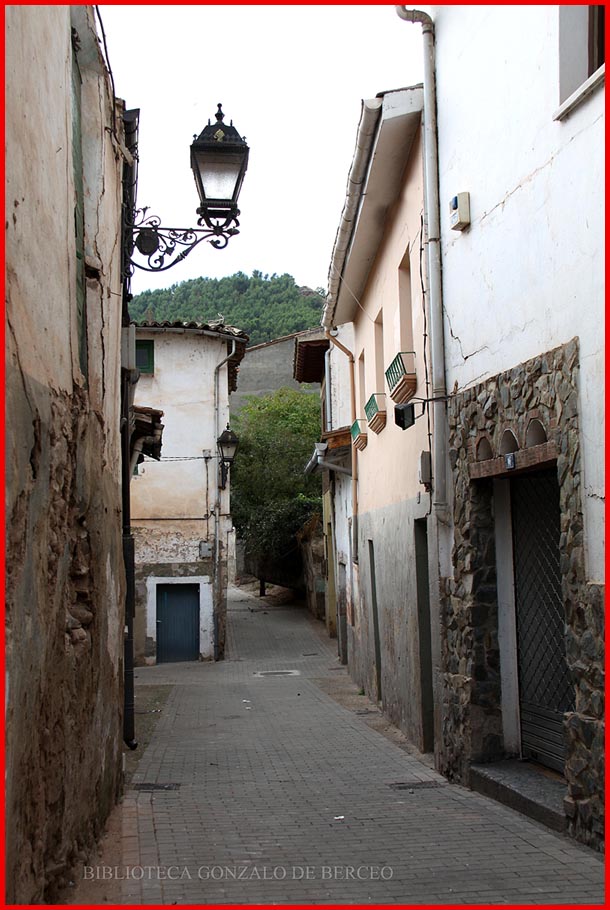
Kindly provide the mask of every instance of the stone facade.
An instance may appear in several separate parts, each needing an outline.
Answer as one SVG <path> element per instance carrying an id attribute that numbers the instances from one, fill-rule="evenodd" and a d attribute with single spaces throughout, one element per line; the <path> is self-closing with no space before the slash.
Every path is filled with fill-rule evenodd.
<path id="1" fill-rule="evenodd" d="M 516 441 L 515 470 L 556 464 L 560 506 L 560 567 L 566 627 L 566 658 L 574 686 L 575 710 L 565 715 L 567 797 L 564 803 L 570 832 L 582 841 L 598 847 L 603 840 L 604 637 L 603 588 L 587 582 L 582 506 L 581 451 L 578 408 L 579 347 L 575 340 L 532 359 L 453 396 L 449 400 L 450 460 L 453 473 L 453 577 L 445 579 L 441 626 L 442 666 L 442 718 L 441 769 L 448 777 L 468 783 L 470 762 L 493 760 L 505 756 L 503 733 L 493 495 L 493 477 L 507 477 L 503 448 L 510 430 Z"/>

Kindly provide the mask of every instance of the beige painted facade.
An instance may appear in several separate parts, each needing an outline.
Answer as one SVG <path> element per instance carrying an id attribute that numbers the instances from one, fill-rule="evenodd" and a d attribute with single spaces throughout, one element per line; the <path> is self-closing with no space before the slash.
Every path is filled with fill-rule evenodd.
<path id="1" fill-rule="evenodd" d="M 430 717 L 424 717 L 424 703 L 431 705 L 431 655 L 429 651 L 429 629 L 420 636 L 420 625 L 426 622 L 427 601 L 420 602 L 427 575 L 419 576 L 415 548 L 416 521 L 425 527 L 431 499 L 419 479 L 420 453 L 430 451 L 428 412 L 422 400 L 427 398 L 425 364 L 429 362 L 429 352 L 424 352 L 424 316 L 420 282 L 420 252 L 422 197 L 421 142 L 418 134 L 414 141 L 400 191 L 386 221 L 383 237 L 358 307 L 354 311 L 354 348 L 357 419 L 366 433 L 366 447 L 357 451 L 358 487 L 357 515 L 359 600 L 353 604 L 350 640 L 348 646 L 349 662 L 356 681 L 383 704 L 384 710 L 421 750 L 432 748 Z M 394 404 L 385 371 L 402 351 L 416 373 L 416 385 L 410 402 L 416 419 L 413 425 L 403 430 L 395 421 Z M 377 404 L 386 408 L 386 424 L 376 433 L 366 416 L 365 407 L 376 394 L 382 395 Z"/>
<path id="2" fill-rule="evenodd" d="M 221 490 L 217 439 L 229 422 L 229 390 L 236 386 L 237 364 L 243 355 L 247 336 L 231 327 L 214 327 L 176 324 L 172 326 L 137 326 L 136 346 L 153 348 L 152 371 L 141 371 L 134 404 L 143 403 L 163 411 L 163 453 L 161 461 L 142 460 L 132 481 L 132 530 L 136 547 L 136 597 L 135 650 L 137 663 L 174 659 L 216 659 L 223 656 L 228 551 L 232 525 L 230 513 L 230 478 Z M 178 652 L 169 641 L 169 614 L 160 614 L 171 609 L 173 617 L 192 608 L 198 630 L 192 633 L 198 640 L 178 642 Z M 171 585 L 188 585 L 194 600 L 191 608 L 176 601 L 182 592 Z"/>
<path id="3" fill-rule="evenodd" d="M 121 541 L 120 427 L 120 346 L 121 318 L 120 229 L 123 160 L 118 145 L 121 116 L 113 117 L 113 94 L 96 38 L 92 6 L 11 6 L 6 9 L 6 399 L 7 414 L 6 570 L 6 758 L 7 898 L 8 903 L 50 903 L 70 876 L 71 867 L 87 855 L 117 797 L 121 778 L 121 729 L 125 582 Z"/>
<path id="4" fill-rule="evenodd" d="M 429 453 L 432 422 L 425 399 L 429 398 L 429 354 L 420 275 L 427 273 L 422 250 L 423 177 L 421 135 L 422 92 L 417 86 L 364 102 L 356 150 L 348 183 L 348 194 L 331 265 L 330 291 L 323 322 L 337 341 L 347 336 L 346 325 L 351 324 L 353 334 L 348 347 L 353 356 L 355 422 L 352 427 L 352 480 L 336 473 L 332 481 L 334 524 L 336 528 L 336 585 L 340 599 L 346 595 L 346 641 L 339 644 L 355 681 L 383 705 L 384 711 L 422 751 L 433 749 L 432 712 L 432 666 L 428 588 L 427 519 L 430 509 L 430 493 L 420 479 L 420 455 Z M 349 360 L 334 342 L 326 370 L 326 384 L 332 404 L 340 371 Z M 404 429 L 395 413 L 395 406 L 412 409 L 412 423 Z M 408 375 L 398 383 L 391 370 L 400 354 Z M 338 551 L 347 527 L 349 553 Z M 351 489 L 351 502 L 345 504 L 345 490 Z"/>

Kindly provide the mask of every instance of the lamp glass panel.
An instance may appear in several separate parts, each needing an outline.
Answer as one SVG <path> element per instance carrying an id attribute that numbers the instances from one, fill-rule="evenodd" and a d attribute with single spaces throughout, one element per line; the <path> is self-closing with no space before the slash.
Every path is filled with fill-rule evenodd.
<path id="1" fill-rule="evenodd" d="M 232 201 L 239 178 L 243 159 L 241 154 L 201 152 L 196 151 L 195 156 L 201 179 L 206 200 L 221 200 Z"/>

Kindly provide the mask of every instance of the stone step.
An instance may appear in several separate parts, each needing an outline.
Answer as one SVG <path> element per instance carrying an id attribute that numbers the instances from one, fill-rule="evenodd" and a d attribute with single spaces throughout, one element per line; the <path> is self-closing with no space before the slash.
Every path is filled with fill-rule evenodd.
<path id="1" fill-rule="evenodd" d="M 470 768 L 470 785 L 472 789 L 532 818 L 554 830 L 562 832 L 566 830 L 567 822 L 564 810 L 563 801 L 567 794 L 567 786 L 565 780 L 559 775 L 531 762 L 516 760 L 506 760 L 485 764 L 473 764 Z"/>

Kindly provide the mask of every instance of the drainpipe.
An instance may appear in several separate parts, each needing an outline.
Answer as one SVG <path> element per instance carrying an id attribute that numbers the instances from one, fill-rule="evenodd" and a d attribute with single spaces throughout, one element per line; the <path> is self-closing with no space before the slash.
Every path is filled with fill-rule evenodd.
<path id="1" fill-rule="evenodd" d="M 351 451 L 352 501 L 352 561 L 358 563 L 358 492 L 357 488 L 358 476 L 358 464 L 356 447 L 351 443 Z M 329 328 L 325 328 L 325 337 L 348 357 L 349 363 L 350 386 L 351 420 L 352 426 L 356 418 L 355 377 L 355 363 L 353 353 L 349 350 L 332 335 Z"/>
<path id="2" fill-rule="evenodd" d="M 311 474 L 319 466 L 337 472 L 346 474 L 351 476 L 351 469 L 324 459 L 323 457 L 326 452 L 328 447 L 327 443 L 316 443 L 314 452 L 310 460 L 307 464 L 304 470 L 304 474 Z"/>
<path id="3" fill-rule="evenodd" d="M 397 16 L 406 21 L 421 24 L 424 47 L 424 147 L 425 175 L 425 206 L 427 225 L 427 237 L 432 387 L 434 411 L 433 506 L 440 523 L 447 524 L 447 499 L 446 453 L 447 449 L 446 390 L 444 359 L 444 339 L 441 270 L 439 185 L 435 72 L 434 23 L 428 13 L 396 5 Z"/>
<path id="4" fill-rule="evenodd" d="M 331 348 L 330 345 L 325 354 L 325 372 L 324 374 L 326 378 L 325 387 L 325 399 L 326 405 L 325 410 L 326 416 L 324 431 L 330 431 L 332 428 L 332 407 L 331 384 L 331 373 L 330 360 Z"/>
<path id="5" fill-rule="evenodd" d="M 123 737 L 125 743 L 132 751 L 138 747 L 135 732 L 134 652 L 135 582 L 135 542 L 131 533 L 130 498 L 131 467 L 130 450 L 130 409 L 131 387 L 134 383 L 135 370 L 122 369 L 121 404 L 122 408 L 121 423 L 122 515 L 122 533 L 123 553 L 126 581 L 124 651 L 124 692 Z"/>
<path id="6" fill-rule="evenodd" d="M 216 478 L 215 525 L 214 558 L 214 600 L 213 619 L 214 641 L 214 661 L 220 660 L 218 610 L 220 603 L 221 588 L 220 583 L 221 549 L 220 545 L 221 501 L 221 492 L 219 478 L 219 473 L 217 470 Z M 219 378 L 220 370 L 235 355 L 237 344 L 236 339 L 231 339 L 232 346 L 230 353 L 216 365 L 214 373 L 214 402 L 215 424 L 215 444 L 221 433 L 219 424 L 220 404 L 220 382 Z"/>

